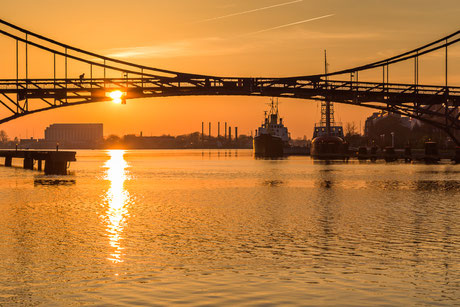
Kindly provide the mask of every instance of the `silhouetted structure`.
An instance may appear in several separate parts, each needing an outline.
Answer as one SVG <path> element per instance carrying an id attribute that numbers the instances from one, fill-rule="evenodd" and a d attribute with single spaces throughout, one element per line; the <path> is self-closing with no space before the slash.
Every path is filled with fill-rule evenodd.
<path id="1" fill-rule="evenodd" d="M 68 166 L 70 161 L 76 161 L 76 152 L 60 151 L 40 151 L 18 150 L 0 150 L 0 157 L 5 157 L 5 166 L 12 167 L 12 158 L 18 158 L 23 159 L 23 168 L 25 169 L 34 170 L 34 161 L 37 161 L 37 170 L 41 171 L 43 167 L 43 160 L 45 163 L 44 170 L 46 175 L 66 175 Z"/>
<path id="2" fill-rule="evenodd" d="M 374 142 L 383 148 L 389 145 L 391 145 L 397 148 L 404 148 L 408 143 L 414 148 L 424 148 L 426 141 L 436 141 L 440 146 L 440 148 L 453 148 L 455 145 L 449 136 L 439 129 L 438 129 L 419 120 L 392 113 L 382 112 L 376 112 L 366 119 L 364 133 L 369 143 Z M 460 131 L 454 131 L 454 135 L 460 133 Z"/>
<path id="3" fill-rule="evenodd" d="M 45 129 L 45 142 L 53 143 L 58 143 L 65 148 L 97 148 L 103 143 L 103 124 L 97 123 L 73 123 L 71 124 L 53 124 Z"/>

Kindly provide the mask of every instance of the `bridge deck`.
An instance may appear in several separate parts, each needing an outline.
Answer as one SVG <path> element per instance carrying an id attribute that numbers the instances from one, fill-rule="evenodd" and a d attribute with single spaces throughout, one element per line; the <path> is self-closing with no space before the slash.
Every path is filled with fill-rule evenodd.
<path id="1" fill-rule="evenodd" d="M 16 105 L 17 100 L 22 101 L 26 99 L 53 99 L 67 103 L 84 100 L 89 101 L 97 101 L 110 100 L 106 93 L 116 90 L 126 93 L 125 99 L 148 97 L 195 95 L 269 95 L 302 98 L 310 98 L 318 96 L 341 100 L 359 98 L 360 102 L 401 103 L 411 103 L 416 102 L 420 105 L 432 105 L 446 102 L 446 99 L 455 105 L 460 104 L 460 87 L 432 85 L 422 85 L 391 83 L 326 80 L 321 79 L 303 80 L 294 80 L 286 78 L 273 79 L 261 78 L 99 78 L 95 79 L 18 79 L 0 80 L 0 95 L 17 95 L 17 97 L 7 98 L 2 104 L 12 103 L 9 107 L 13 110 L 19 107 L 18 114 L 22 111 L 32 111 Z M 49 105 L 57 106 L 55 102 L 49 102 Z"/>

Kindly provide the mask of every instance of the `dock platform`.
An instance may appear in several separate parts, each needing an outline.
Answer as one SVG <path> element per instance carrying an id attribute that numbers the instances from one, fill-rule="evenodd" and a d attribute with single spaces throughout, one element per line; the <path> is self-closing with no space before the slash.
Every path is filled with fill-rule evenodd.
<path id="1" fill-rule="evenodd" d="M 6 158 L 4 165 L 11 168 L 13 158 L 23 159 L 23 168 L 26 169 L 33 170 L 34 168 L 35 161 L 37 161 L 37 171 L 43 171 L 43 161 L 44 163 L 44 169 L 45 175 L 67 175 L 67 170 L 69 162 L 76 161 L 76 152 L 68 151 L 45 151 L 23 150 L 0 150 L 0 157 Z"/>

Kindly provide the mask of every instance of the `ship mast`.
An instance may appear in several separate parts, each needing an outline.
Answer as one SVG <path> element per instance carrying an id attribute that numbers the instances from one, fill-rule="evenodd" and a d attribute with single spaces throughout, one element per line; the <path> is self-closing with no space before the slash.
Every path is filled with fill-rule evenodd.
<path id="1" fill-rule="evenodd" d="M 278 99 L 274 100 L 276 99 L 273 97 L 271 98 L 270 107 L 270 115 L 274 114 L 278 115 Z"/>
<path id="2" fill-rule="evenodd" d="M 327 135 L 331 137 L 331 123 L 334 124 L 334 108 L 333 103 L 329 101 L 328 97 L 325 96 L 325 100 L 321 103 L 321 120 L 320 125 L 322 126 L 326 126 Z M 324 54 L 325 62 L 324 60 L 325 68 L 325 90 L 328 90 L 328 76 L 327 78 L 328 71 L 327 54 L 326 50 L 324 50 Z"/>

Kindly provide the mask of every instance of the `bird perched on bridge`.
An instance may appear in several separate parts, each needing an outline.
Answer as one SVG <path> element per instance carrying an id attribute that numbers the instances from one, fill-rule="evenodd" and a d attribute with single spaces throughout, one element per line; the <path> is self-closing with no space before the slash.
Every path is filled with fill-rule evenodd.
<path id="1" fill-rule="evenodd" d="M 85 73 L 84 73 L 79 76 L 80 82 L 82 82 L 85 76 Z"/>

